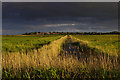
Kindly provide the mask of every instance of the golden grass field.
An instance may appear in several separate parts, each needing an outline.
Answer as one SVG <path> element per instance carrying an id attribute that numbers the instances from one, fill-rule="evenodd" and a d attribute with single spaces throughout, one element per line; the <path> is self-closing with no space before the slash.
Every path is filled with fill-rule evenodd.
<path id="1" fill-rule="evenodd" d="M 96 79 L 105 78 L 120 78 L 120 56 L 119 49 L 118 45 L 120 42 L 118 38 L 118 35 L 98 35 L 94 36 L 90 35 L 68 35 L 64 36 L 61 36 L 53 39 L 49 44 L 45 44 L 41 47 L 37 49 L 34 47 L 35 48 L 31 50 L 27 50 L 27 52 L 21 52 L 17 51 L 12 52 L 4 51 L 2 54 L 2 67 L 3 65 L 2 72 L 2 77 L 3 79 L 10 78 L 27 78 L 31 79 L 33 78 L 35 79 L 40 78 L 45 79 L 43 78 L 50 79 L 54 78 L 59 79 L 77 79 L 84 78 L 82 79 L 89 78 L 98 78 Z M 49 37 L 45 39 L 49 39 L 48 40 L 53 37 Z M 32 44 L 33 44 L 33 42 L 29 43 Z M 40 40 L 41 39 L 37 38 L 35 39 L 39 39 Z M 20 41 L 16 42 L 19 43 L 19 42 Z M 4 41 L 3 45 L 5 43 Z M 108 39 L 110 38 L 111 40 Z M 108 46 L 108 50 L 107 48 Z"/>

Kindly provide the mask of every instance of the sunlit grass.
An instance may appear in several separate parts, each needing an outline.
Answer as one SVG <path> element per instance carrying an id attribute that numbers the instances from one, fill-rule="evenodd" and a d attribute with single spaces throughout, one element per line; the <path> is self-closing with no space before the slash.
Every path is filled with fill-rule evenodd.
<path id="1" fill-rule="evenodd" d="M 63 36 L 44 36 L 46 37 L 42 36 L 24 36 L 18 35 L 20 36 L 16 35 L 18 36 L 3 36 L 2 39 L 2 50 L 4 53 L 11 52 L 26 52 L 32 49 L 37 49 L 41 47 L 46 44 L 48 44 L 53 41 L 62 37 Z"/>
<path id="2" fill-rule="evenodd" d="M 120 42 L 120 41 L 118 37 L 120 36 L 118 35 L 74 35 L 72 36 L 76 38 L 80 40 L 78 41 L 80 41 L 84 42 L 88 44 L 88 46 L 99 49 L 100 50 L 104 52 L 105 53 L 109 53 L 111 55 L 120 55 L 120 50 L 119 52 L 120 48 L 119 46 Z"/>
<path id="3" fill-rule="evenodd" d="M 67 37 L 69 36 L 65 36 L 53 41 L 50 44 L 44 45 L 40 48 L 31 50 L 28 51 L 27 54 L 23 52 L 8 52 L 7 54 L 3 53 L 2 57 L 3 73 L 3 78 L 10 78 L 8 77 L 15 78 L 44 78 L 42 79 L 48 78 L 46 79 L 54 78 L 58 79 L 62 78 L 66 79 L 67 78 L 73 79 L 88 78 L 95 78 L 99 79 L 104 78 L 116 78 L 120 77 L 120 61 L 118 56 L 113 55 L 111 56 L 103 52 L 104 51 L 100 50 L 104 48 L 99 49 L 99 46 L 96 47 L 96 45 L 92 46 L 90 46 L 92 42 L 91 42 L 88 40 L 87 39 L 83 40 L 78 37 L 78 38 L 75 36 L 71 37 L 73 36 Z M 67 45 L 69 44 L 72 46 L 68 46 L 68 50 L 66 50 L 66 45 Z M 71 40 L 71 42 L 68 41 Z"/>
<path id="4" fill-rule="evenodd" d="M 20 77 L 16 75 L 19 74 L 19 75 L 22 74 L 21 71 L 21 69 L 25 69 L 27 70 L 32 67 L 36 69 L 42 69 L 46 68 L 45 69 L 53 66 L 57 64 L 56 60 L 57 58 L 57 56 L 60 52 L 60 50 L 65 39 L 66 39 L 66 37 L 67 36 L 63 37 L 55 41 L 51 42 L 51 44 L 47 45 L 45 45 L 37 50 L 35 49 L 31 51 L 30 51 L 26 54 L 17 52 L 11 53 L 9 52 L 6 54 L 3 53 L 2 62 L 4 72 L 3 70 L 3 76 L 6 77 L 13 77 L 9 75 L 6 72 L 6 70 L 10 71 L 12 68 L 12 71 L 15 70 L 13 71 L 15 72 L 10 72 L 10 74 L 18 77 Z"/>

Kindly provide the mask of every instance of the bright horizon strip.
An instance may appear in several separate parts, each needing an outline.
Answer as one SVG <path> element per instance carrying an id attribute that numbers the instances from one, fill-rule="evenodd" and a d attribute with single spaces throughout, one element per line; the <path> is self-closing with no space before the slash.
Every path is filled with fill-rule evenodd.
<path id="1" fill-rule="evenodd" d="M 47 27 L 56 26 L 54 27 L 61 26 L 67 26 L 72 25 L 73 26 L 78 24 L 46 24 L 48 25 L 43 25 L 43 26 Z"/>

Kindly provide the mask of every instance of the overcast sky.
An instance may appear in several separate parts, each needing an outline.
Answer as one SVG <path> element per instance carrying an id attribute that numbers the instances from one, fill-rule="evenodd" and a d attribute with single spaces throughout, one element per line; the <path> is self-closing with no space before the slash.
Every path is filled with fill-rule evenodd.
<path id="1" fill-rule="evenodd" d="M 47 2 L 43 3 L 43 2 L 21 2 L 17 2 L 11 3 L 13 2 L 6 3 L 8 2 L 3 2 L 2 5 L 2 16 L 3 21 L 2 28 L 3 34 L 19 34 L 27 32 L 35 32 L 33 31 L 42 32 L 50 32 L 54 31 L 65 32 L 105 32 L 114 31 L 118 30 L 118 3 L 116 2 L 74 2 L 68 3 L 70 2 L 64 2 L 60 3 L 54 2 L 49 3 Z"/>

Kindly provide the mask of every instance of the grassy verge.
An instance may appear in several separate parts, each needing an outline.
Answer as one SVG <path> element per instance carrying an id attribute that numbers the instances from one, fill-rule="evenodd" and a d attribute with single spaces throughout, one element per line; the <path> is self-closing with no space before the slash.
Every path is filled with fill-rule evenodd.
<path id="1" fill-rule="evenodd" d="M 34 76 L 33 72 L 34 74 L 34 70 L 41 70 L 45 69 L 44 70 L 58 64 L 59 63 L 55 61 L 58 59 L 57 57 L 60 52 L 62 45 L 66 38 L 66 37 L 66 36 L 59 39 L 54 41 L 47 45 L 45 45 L 37 50 L 35 49 L 31 52 L 32 51 L 28 52 L 27 53 L 27 54 L 17 52 L 5 54 L 2 55 L 2 59 L 3 71 L 2 70 L 3 74 L 3 78 L 29 78 L 30 76 L 30 78 L 34 77 L 32 78 L 36 77 Z M 28 75 L 30 74 L 33 74 L 32 76 Z"/>
<path id="2" fill-rule="evenodd" d="M 45 45 L 39 49 L 38 50 L 34 49 L 33 52 L 28 52 L 29 54 L 20 53 L 8 54 L 3 54 L 3 74 L 2 74 L 4 79 L 7 78 L 22 78 L 22 79 L 26 78 L 33 79 L 31 78 L 38 79 L 36 78 L 47 79 L 54 79 L 52 78 L 59 79 L 77 79 L 84 78 L 82 79 L 91 78 L 99 79 L 106 78 L 120 78 L 120 61 L 117 55 L 112 57 L 103 53 L 100 51 L 92 48 L 75 38 L 65 36 L 61 38 L 52 42 L 48 45 Z M 69 49 L 70 50 L 66 50 L 66 45 L 68 45 Z M 66 55 L 61 55 L 61 54 L 65 54 Z"/>
<path id="3" fill-rule="evenodd" d="M 120 45 L 119 35 L 73 35 L 71 36 L 82 42 L 87 43 L 87 45 L 93 48 L 99 49 L 100 51 L 104 51 L 103 52 L 108 54 L 117 56 L 120 55 L 119 52 L 120 54 L 120 50 L 119 43 Z"/>
<path id="4" fill-rule="evenodd" d="M 46 34 L 46 36 L 42 35 L 36 36 L 30 36 L 20 35 L 22 36 L 18 35 L 13 35 L 15 36 L 3 36 L 2 39 L 2 51 L 3 53 L 7 53 L 11 52 L 9 53 L 14 52 L 23 52 L 28 53 L 26 52 L 34 49 L 37 49 L 43 46 L 43 45 L 51 43 L 53 41 L 58 39 L 62 37 L 63 36 L 58 35 L 60 36 L 55 35 L 51 35 L 47 36 Z"/>

